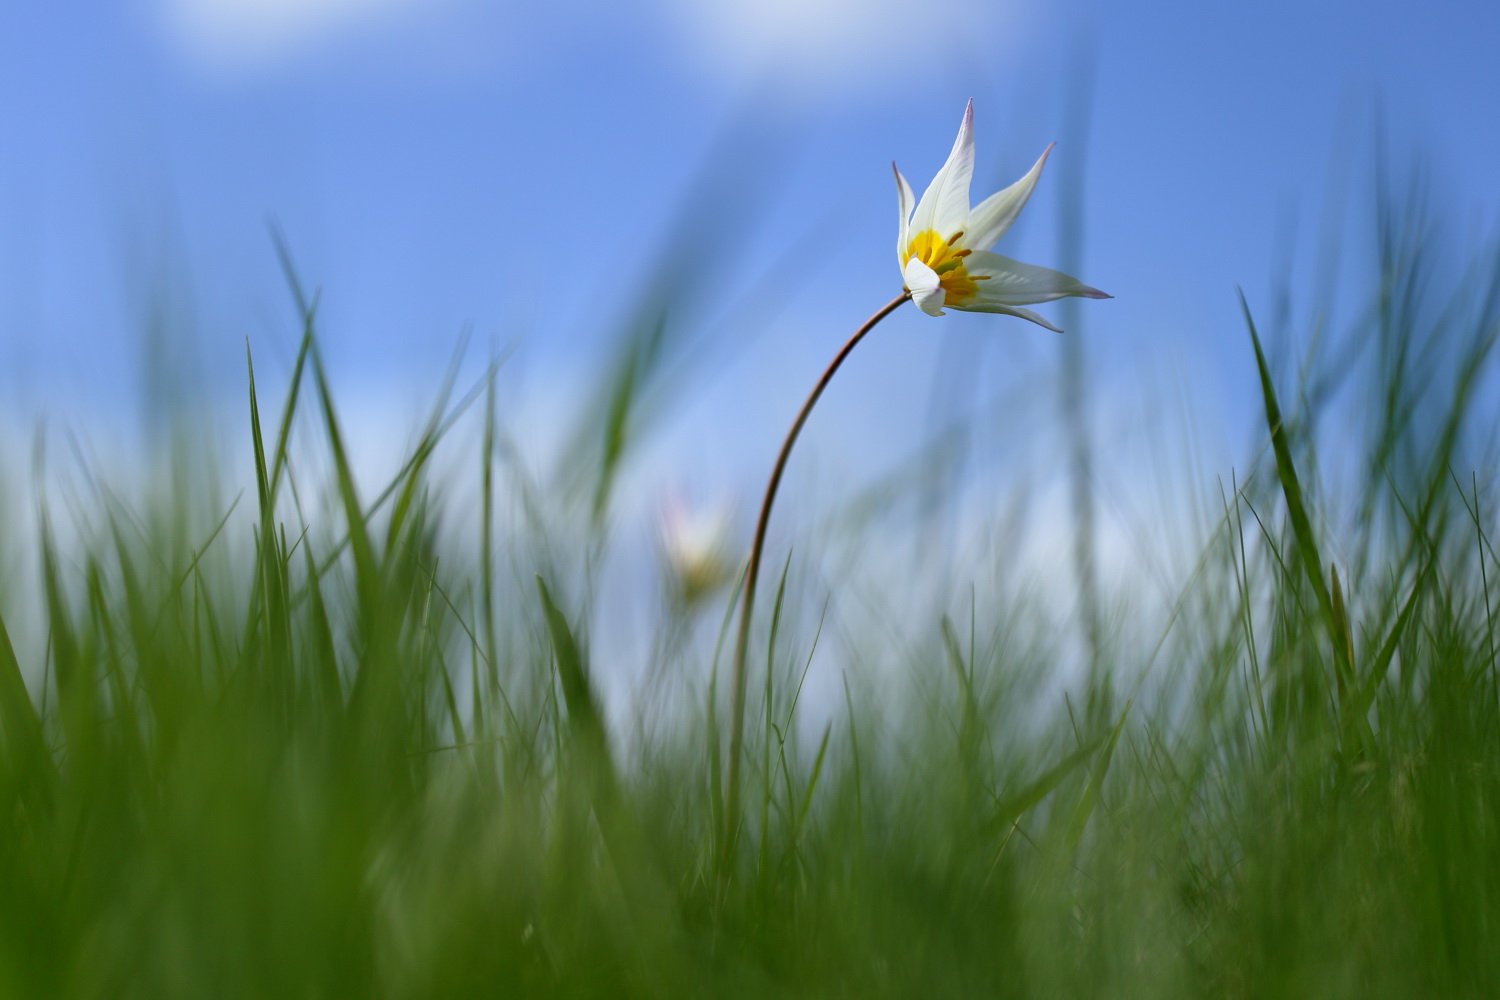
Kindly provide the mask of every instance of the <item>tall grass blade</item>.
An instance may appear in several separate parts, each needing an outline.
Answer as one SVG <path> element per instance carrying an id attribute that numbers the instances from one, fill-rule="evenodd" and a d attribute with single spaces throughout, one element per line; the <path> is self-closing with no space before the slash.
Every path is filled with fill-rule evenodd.
<path id="1" fill-rule="evenodd" d="M 31 699 L 4 620 L 0 617 L 0 755 L 0 775 L 5 786 L 21 788 L 23 801 L 38 806 L 48 795 L 55 770 L 46 742 L 41 720 Z"/>
<path id="2" fill-rule="evenodd" d="M 1117 743 L 1133 703 L 1128 702 L 1095 760 L 1088 782 L 1071 816 L 1066 839 L 1067 852 L 1070 856 L 1076 852 L 1088 823 L 1098 803 Z"/>
<path id="3" fill-rule="evenodd" d="M 1041 803 L 1076 770 L 1090 759 L 1103 743 L 1103 739 L 1096 739 L 1079 747 L 1023 787 L 999 800 L 990 816 L 985 822 L 983 831 L 986 836 L 991 837 L 1003 832 Z"/>
<path id="4" fill-rule="evenodd" d="M 1307 511 L 1302 487 L 1293 461 L 1285 424 L 1256 326 L 1247 301 L 1241 291 L 1240 302 L 1254 350 L 1268 427 L 1270 432 L 1277 471 L 1301 562 L 1322 614 L 1335 655 L 1335 675 L 1341 690 L 1353 683 L 1353 666 L 1349 659 L 1345 634 L 1341 628 L 1327 584 L 1313 529 Z"/>
<path id="5" fill-rule="evenodd" d="M 540 602 L 553 647 L 554 657 L 568 715 L 568 727 L 575 745 L 598 771 L 607 788 L 613 789 L 615 777 L 601 712 L 589 678 L 583 655 L 566 618 L 557 607 L 544 580 L 537 575 L 536 584 Z"/>

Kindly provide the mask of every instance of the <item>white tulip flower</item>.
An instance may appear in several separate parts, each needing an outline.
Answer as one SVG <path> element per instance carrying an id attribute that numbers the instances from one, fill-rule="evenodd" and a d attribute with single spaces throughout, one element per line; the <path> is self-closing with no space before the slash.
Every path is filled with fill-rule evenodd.
<path id="1" fill-rule="evenodd" d="M 660 540 L 663 553 L 679 596 L 689 605 L 716 590 L 731 578 L 734 572 L 730 540 L 732 516 L 729 507 L 724 504 L 690 507 L 678 498 L 666 504 L 660 520 Z"/>
<path id="2" fill-rule="evenodd" d="M 1031 195 L 1053 145 L 1047 147 L 1026 176 L 970 208 L 969 192 L 974 162 L 972 99 L 966 108 L 958 134 L 948 158 L 918 202 L 910 186 L 893 163 L 898 190 L 900 217 L 898 256 L 906 289 L 916 305 L 930 315 L 942 315 L 944 308 L 1015 315 L 1055 331 L 1060 330 L 1041 315 L 1021 307 L 1072 296 L 1099 299 L 1112 297 L 1059 272 L 1018 261 L 988 251 L 1010 228 Z"/>

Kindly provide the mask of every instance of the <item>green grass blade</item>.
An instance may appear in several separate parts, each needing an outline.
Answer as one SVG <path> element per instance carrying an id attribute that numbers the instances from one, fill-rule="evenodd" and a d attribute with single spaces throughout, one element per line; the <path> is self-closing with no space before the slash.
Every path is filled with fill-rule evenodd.
<path id="1" fill-rule="evenodd" d="M 1088 782 L 1075 808 L 1069 823 L 1066 841 L 1069 855 L 1076 852 L 1086 827 L 1098 803 L 1118 740 L 1133 703 L 1127 702 L 1126 706 L 1097 757 Z"/>
<path id="2" fill-rule="evenodd" d="M 23 798 L 35 804 L 40 796 L 46 796 L 56 772 L 47 746 L 42 722 L 30 697 L 4 620 L 0 617 L 0 749 L 8 783 L 21 787 Z"/>
<path id="3" fill-rule="evenodd" d="M 285 708 L 290 699 L 291 641 L 292 627 L 289 614 L 289 592 L 285 551 L 276 525 L 274 493 L 265 453 L 251 351 L 247 340 L 246 353 L 250 416 L 260 523 L 257 556 L 259 600 L 257 605 L 266 629 L 265 655 L 262 661 L 265 682 L 269 685 L 271 697 Z"/>
<path id="4" fill-rule="evenodd" d="M 353 557 L 357 584 L 364 613 L 373 613 L 377 608 L 381 574 L 374 545 L 368 530 L 367 515 L 361 506 L 330 389 L 320 357 L 315 349 L 313 355 L 313 374 L 325 422 L 325 431 L 330 454 L 333 460 L 337 490 L 344 509 L 348 541 Z"/>
<path id="5" fill-rule="evenodd" d="M 591 685 L 583 655 L 566 618 L 557 607 L 544 580 L 538 575 L 535 583 L 553 647 L 554 657 L 568 715 L 568 725 L 575 742 L 587 756 L 593 757 L 606 781 L 613 783 L 614 775 L 601 712 Z"/>
<path id="6" fill-rule="evenodd" d="M 1000 799 L 984 827 L 985 836 L 994 836 L 1004 831 L 1042 802 L 1076 770 L 1090 759 L 1103 741 L 1094 740 L 1078 748 L 1017 791 Z"/>
<path id="7" fill-rule="evenodd" d="M 1367 674 L 1357 691 L 1351 705 L 1351 712 L 1358 718 L 1363 719 L 1374 701 L 1377 693 L 1386 676 L 1401 641 L 1406 634 L 1416 609 L 1427 592 L 1427 585 L 1434 563 L 1429 559 L 1418 573 L 1408 596 L 1375 656 Z"/>
<path id="8" fill-rule="evenodd" d="M 794 855 L 798 848 L 805 823 L 813 802 L 814 796 L 822 774 L 832 730 L 832 723 L 828 722 L 825 726 L 808 781 L 794 814 L 788 846 L 788 855 Z"/>
<path id="9" fill-rule="evenodd" d="M 318 700 L 329 717 L 337 717 L 343 708 L 343 694 L 334 639 L 310 547 L 304 547 L 303 554 L 307 576 L 306 590 L 309 603 L 305 612 L 309 647 L 307 655 Z"/>
<path id="10" fill-rule="evenodd" d="M 1314 532 L 1307 511 L 1302 487 L 1292 457 L 1285 425 L 1269 369 L 1248 303 L 1241 292 L 1240 302 L 1254 350 L 1268 427 L 1270 432 L 1278 476 L 1286 502 L 1301 561 L 1322 613 L 1334 651 L 1336 675 L 1341 685 L 1353 684 L 1353 666 L 1348 658 L 1347 645 L 1328 587 Z"/>

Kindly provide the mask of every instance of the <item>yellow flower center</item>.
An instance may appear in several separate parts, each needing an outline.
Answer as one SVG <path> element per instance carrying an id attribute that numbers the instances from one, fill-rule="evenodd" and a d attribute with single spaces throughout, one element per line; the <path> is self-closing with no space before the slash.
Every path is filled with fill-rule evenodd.
<path id="1" fill-rule="evenodd" d="M 956 307 L 978 295 L 977 281 L 986 280 L 986 276 L 972 276 L 967 272 L 964 259 L 972 253 L 971 249 L 959 249 L 955 244 L 964 235 L 961 230 L 944 239 L 937 231 L 929 229 L 915 234 L 909 241 L 903 266 L 914 257 L 921 260 L 938 275 L 940 286 L 945 291 L 945 304 Z"/>

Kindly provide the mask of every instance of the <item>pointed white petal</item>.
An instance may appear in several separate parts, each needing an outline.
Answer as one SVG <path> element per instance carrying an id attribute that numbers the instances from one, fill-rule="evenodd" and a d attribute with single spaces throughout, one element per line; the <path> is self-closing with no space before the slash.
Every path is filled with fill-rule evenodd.
<path id="1" fill-rule="evenodd" d="M 899 227 L 898 234 L 898 265 L 904 264 L 910 240 L 910 222 L 915 200 L 911 187 L 893 161 L 892 166 L 898 190 Z"/>
<path id="2" fill-rule="evenodd" d="M 962 307 L 967 311 L 1009 315 L 1024 319 L 1036 324 L 1056 333 L 1063 333 L 1062 329 L 1055 325 L 1039 314 L 1029 309 L 993 304 L 976 303 Z"/>
<path id="3" fill-rule="evenodd" d="M 972 210 L 962 245 L 976 249 L 987 249 L 995 244 L 1011 227 L 1031 195 L 1055 143 L 1050 143 L 1030 170 L 1019 180 L 987 198 Z"/>
<path id="4" fill-rule="evenodd" d="M 940 280 L 935 271 L 918 258 L 913 257 L 907 264 L 903 272 L 905 285 L 913 300 L 923 312 L 935 316 L 942 315 L 946 294 L 940 286 Z"/>
<path id="5" fill-rule="evenodd" d="M 1110 296 L 1063 273 L 1018 261 L 990 252 L 976 251 L 966 259 L 966 269 L 971 277 L 982 279 L 977 281 L 978 301 L 965 307 L 979 311 L 981 305 L 1001 305 L 1009 307 L 1046 302 L 1068 297 L 1106 298 Z"/>
<path id="6" fill-rule="evenodd" d="M 912 223 L 912 232 L 919 233 L 934 228 L 945 238 L 967 226 L 969 211 L 969 193 L 974 161 L 974 151 L 972 125 L 972 99 L 966 108 L 957 137 L 946 162 L 936 175 L 918 203 Z"/>

